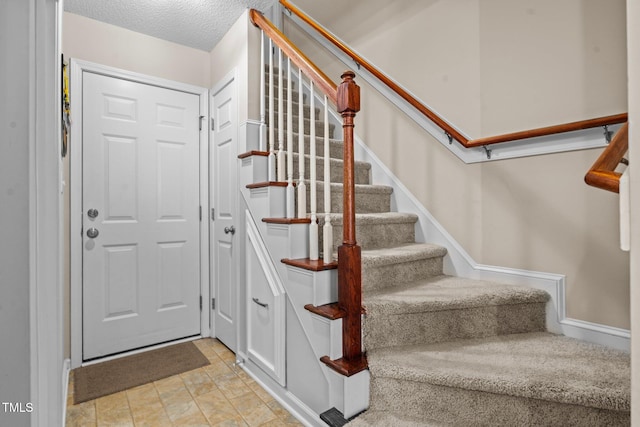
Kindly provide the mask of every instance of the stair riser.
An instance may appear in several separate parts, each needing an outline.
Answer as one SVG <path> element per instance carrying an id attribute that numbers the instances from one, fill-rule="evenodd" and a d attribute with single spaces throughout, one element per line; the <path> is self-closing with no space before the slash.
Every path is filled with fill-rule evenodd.
<path id="1" fill-rule="evenodd" d="M 384 410 L 404 414 L 415 419 L 433 419 L 446 425 L 501 426 L 625 426 L 629 425 L 629 412 L 605 410 L 533 399 L 435 385 L 427 383 L 376 377 L 374 368 L 371 380 L 371 409 Z"/>
<path id="2" fill-rule="evenodd" d="M 274 85 L 274 108 L 278 103 L 279 95 L 277 85 Z M 292 90 L 292 102 L 299 103 L 299 92 L 296 90 Z M 268 84 L 265 88 L 265 101 L 266 107 L 268 110 L 269 100 L 269 95 Z M 288 94 L 285 86 L 283 94 L 283 100 L 285 103 L 288 98 Z M 308 97 L 306 94 L 303 94 L 303 103 L 304 105 Z"/>
<path id="3" fill-rule="evenodd" d="M 361 249 L 375 249 L 415 242 L 415 223 L 379 224 L 359 224 L 356 218 L 356 240 Z M 333 225 L 333 242 L 334 252 L 342 243 L 343 227 L 341 223 Z M 322 226 L 324 222 L 323 220 L 320 225 Z"/>
<path id="4" fill-rule="evenodd" d="M 355 184 L 370 184 L 369 174 L 370 170 L 365 164 L 359 163 L 355 164 L 354 176 Z M 337 183 L 343 183 L 343 163 L 340 161 L 331 161 L 330 170 L 330 182 Z M 316 159 L 316 179 L 319 181 L 324 181 L 324 158 L 318 157 Z M 293 174 L 295 181 L 299 176 L 299 163 L 298 156 L 294 156 L 293 169 L 294 173 Z M 305 158 L 305 179 L 310 179 L 310 159 L 307 155 Z"/>
<path id="5" fill-rule="evenodd" d="M 292 102 L 292 107 L 294 120 L 298 120 L 299 102 Z M 303 117 L 308 119 L 310 116 L 310 110 L 309 106 L 305 104 L 303 107 Z M 279 111 L 279 103 L 277 102 L 277 98 L 275 98 L 274 105 L 274 114 L 277 115 Z M 316 120 L 320 119 L 320 115 L 321 111 L 319 108 L 315 108 L 315 116 Z M 266 110 L 265 114 L 267 118 L 269 115 L 269 110 L 268 103 L 265 104 Z M 287 106 L 285 101 L 283 107 L 283 111 L 286 117 Z"/>
<path id="6" fill-rule="evenodd" d="M 369 265 L 363 258 L 362 269 L 362 283 L 363 291 L 366 292 L 387 288 L 399 284 L 411 282 L 433 276 L 441 275 L 443 270 L 443 261 L 442 257 L 432 257 L 434 258 L 419 259 L 411 261 L 394 264 L 376 265 Z"/>
<path id="7" fill-rule="evenodd" d="M 428 344 L 463 339 L 479 338 L 500 335 L 545 331 L 545 303 L 530 303 L 528 304 L 515 304 L 495 305 L 471 308 L 388 315 L 376 315 L 375 307 L 368 307 L 370 314 L 366 316 L 363 327 L 365 349 L 370 350 L 378 348 L 406 345 Z"/>
<path id="8" fill-rule="evenodd" d="M 356 211 L 359 213 L 378 213 L 390 211 L 390 194 L 364 193 L 360 192 L 356 189 L 355 199 Z M 341 187 L 340 190 L 331 191 L 331 213 L 343 213 L 343 193 Z M 318 187 L 316 200 L 317 204 L 317 213 L 325 213 L 324 202 L 324 191 Z M 307 185 L 306 211 L 310 213 L 310 206 L 309 189 Z"/>
<path id="9" fill-rule="evenodd" d="M 343 158 L 343 142 L 331 139 L 329 144 L 330 154 L 330 158 L 342 160 Z M 316 150 L 316 154 L 319 156 L 324 157 L 324 138 L 317 136 L 315 142 Z M 293 139 L 293 149 L 294 153 L 299 153 L 299 143 L 298 134 L 294 132 Z M 310 138 L 308 135 L 304 135 L 304 152 L 309 155 L 310 149 Z"/>
<path id="10" fill-rule="evenodd" d="M 324 137 L 324 123 L 318 120 L 315 123 L 315 129 L 317 137 Z M 304 121 L 304 134 L 309 136 L 310 132 L 310 120 L 305 118 Z M 296 118 L 292 123 L 292 128 L 294 133 L 299 133 L 299 122 Z M 329 126 L 329 137 L 334 139 L 335 125 L 331 124 Z M 283 126 L 284 138 L 286 139 L 287 135 L 286 134 L 288 127 L 286 116 L 285 115 Z M 277 138 L 278 132 L 278 114 L 274 118 L 275 127 L 274 132 Z M 268 115 L 266 118 L 267 126 L 268 124 Z"/>

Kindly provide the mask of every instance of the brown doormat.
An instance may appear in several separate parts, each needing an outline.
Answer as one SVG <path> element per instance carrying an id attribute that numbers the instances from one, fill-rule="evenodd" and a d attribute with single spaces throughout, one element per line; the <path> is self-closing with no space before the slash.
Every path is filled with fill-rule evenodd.
<path id="1" fill-rule="evenodd" d="M 209 361 L 192 342 L 186 342 L 93 365 L 78 368 L 74 370 L 74 403 L 76 404 L 145 384 L 174 375 L 209 365 Z"/>

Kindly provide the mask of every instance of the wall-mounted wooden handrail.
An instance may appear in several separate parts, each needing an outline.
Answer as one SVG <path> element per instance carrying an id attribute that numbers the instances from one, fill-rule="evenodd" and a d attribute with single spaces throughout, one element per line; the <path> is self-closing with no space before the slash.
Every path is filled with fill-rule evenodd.
<path id="1" fill-rule="evenodd" d="M 614 136 L 612 140 L 599 157 L 585 176 L 585 182 L 590 185 L 599 188 L 618 193 L 621 173 L 615 172 L 616 167 L 619 165 L 628 149 L 628 123 L 627 121 Z"/>
<path id="2" fill-rule="evenodd" d="M 257 10 L 251 8 L 250 13 L 250 18 L 253 24 L 263 30 L 265 34 L 269 37 L 298 68 L 309 78 L 314 81 L 315 85 L 325 94 L 334 105 L 336 104 L 337 85 L 332 81 L 305 55 L 278 29 Z"/>
<path id="3" fill-rule="evenodd" d="M 465 147 L 469 148 L 519 140 L 544 136 L 605 126 L 608 125 L 623 123 L 628 120 L 628 113 L 619 114 L 562 124 L 505 134 L 482 138 L 475 139 L 468 141 Z"/>
<path id="4" fill-rule="evenodd" d="M 628 115 L 624 113 L 563 124 L 475 139 L 468 139 L 442 118 L 407 92 L 396 83 L 333 35 L 287 0 L 280 0 L 280 4 L 307 24 L 361 66 L 386 85 L 417 110 L 466 148 L 472 148 L 513 141 L 562 133 L 622 123 L 628 121 Z"/>

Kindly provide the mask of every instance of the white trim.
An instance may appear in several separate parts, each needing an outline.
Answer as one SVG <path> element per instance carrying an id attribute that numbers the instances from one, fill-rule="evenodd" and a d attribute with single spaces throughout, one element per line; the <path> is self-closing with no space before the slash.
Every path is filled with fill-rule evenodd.
<path id="1" fill-rule="evenodd" d="M 210 144 L 209 121 L 209 91 L 200 87 L 200 116 L 204 118 L 201 122 L 200 137 L 200 202 L 201 210 L 200 233 L 200 288 L 203 306 L 201 310 L 201 336 L 212 336 L 211 319 L 212 315 L 209 302 L 211 298 L 210 273 L 210 255 L 209 246 L 210 227 L 209 214 L 210 210 L 209 183 L 209 148 Z"/>
<path id="2" fill-rule="evenodd" d="M 61 426 L 66 425 L 66 416 L 69 386 L 70 366 L 71 362 L 68 358 L 63 361 L 62 376 L 62 398 L 63 396 L 62 405 L 62 415 Z"/>
<path id="3" fill-rule="evenodd" d="M 60 117 L 60 22 L 63 4 L 48 1 L 30 0 L 24 6 L 28 14 L 28 68 L 19 71 L 28 73 L 28 121 L 28 135 L 29 253 L 29 348 L 30 378 L 24 379 L 30 383 L 30 399 L 34 409 L 30 416 L 30 425 L 35 426 L 48 426 L 51 419 L 61 419 L 62 397 L 59 383 L 64 352 L 63 348 L 62 263 L 62 197 L 59 191 L 62 163 L 60 157 L 61 132 Z"/>
<path id="4" fill-rule="evenodd" d="M 338 58 L 346 67 L 356 67 L 358 78 L 365 81 L 391 102 L 461 160 L 467 164 L 539 155 L 545 154 L 604 147 L 607 145 L 601 128 L 595 128 L 572 132 L 497 144 L 490 147 L 491 155 L 489 159 L 483 147 L 467 148 L 456 142 L 450 143 L 443 130 L 432 121 L 427 118 L 371 73 L 357 64 L 347 55 L 315 31 L 310 29 L 308 25 L 294 14 L 288 14 L 291 20 L 309 36 Z M 394 83 L 400 87 L 421 103 L 440 116 L 435 110 L 406 88 L 394 80 Z M 618 130 L 621 125 L 610 125 L 609 130 L 614 132 Z M 456 129 L 468 139 L 472 139 L 463 131 Z M 286 13 L 284 7 L 280 5 L 282 12 Z M 328 29 L 324 28 L 327 32 L 331 33 Z M 339 38 L 332 34 L 338 41 Z"/>
<path id="5" fill-rule="evenodd" d="M 82 365 L 82 241 L 77 234 L 82 228 L 82 113 L 82 73 L 89 72 L 197 95 L 200 99 L 200 115 L 208 116 L 208 89 L 192 85 L 129 71 L 81 60 L 70 58 L 70 102 L 74 112 L 69 144 L 70 148 L 70 229 L 71 239 L 70 243 L 71 283 L 70 297 L 71 327 L 71 367 L 75 368 Z M 208 301 L 209 291 L 209 222 L 205 220 L 205 212 L 208 212 L 209 201 L 208 172 L 208 154 L 203 160 L 202 155 L 208 153 L 208 126 L 204 126 L 200 133 L 200 204 L 203 208 L 203 220 L 200 224 L 200 291 L 204 301 Z M 202 309 L 201 314 L 201 334 L 209 336 L 210 311 Z"/>

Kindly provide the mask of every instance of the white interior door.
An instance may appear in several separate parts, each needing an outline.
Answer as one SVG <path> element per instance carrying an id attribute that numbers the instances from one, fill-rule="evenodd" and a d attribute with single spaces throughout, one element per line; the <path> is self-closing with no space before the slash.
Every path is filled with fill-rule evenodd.
<path id="1" fill-rule="evenodd" d="M 237 278 L 235 230 L 238 225 L 237 221 L 237 115 L 235 78 L 230 78 L 212 91 L 213 146 L 212 159 L 214 181 L 210 187 L 213 191 L 214 220 L 212 230 L 213 253 L 214 261 L 212 274 L 215 300 L 214 319 L 215 336 L 232 350 L 236 352 L 237 340 L 236 334 L 237 320 Z"/>
<path id="2" fill-rule="evenodd" d="M 94 358 L 194 335 L 200 334 L 199 185 L 199 99 L 196 95 L 88 72 L 83 72 L 83 170 L 82 174 L 83 240 L 83 361 Z"/>

